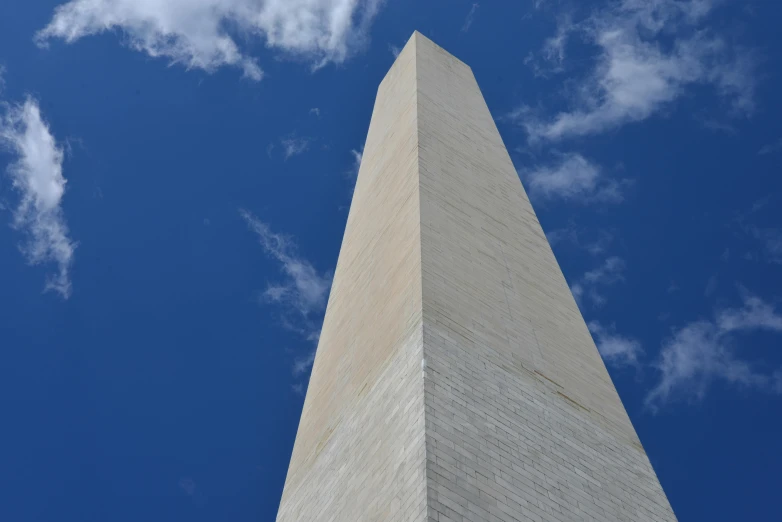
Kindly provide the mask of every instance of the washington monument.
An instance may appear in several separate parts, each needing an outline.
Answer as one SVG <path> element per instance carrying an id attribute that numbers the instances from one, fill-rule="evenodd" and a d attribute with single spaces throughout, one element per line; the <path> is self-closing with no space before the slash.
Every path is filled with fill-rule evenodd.
<path id="1" fill-rule="evenodd" d="M 416 31 L 379 86 L 314 365 L 277 518 L 278 522 L 432 521 L 511 522 L 541 521 L 676 521 L 673 512 L 609 376 L 528 199 L 470 68 Z"/>

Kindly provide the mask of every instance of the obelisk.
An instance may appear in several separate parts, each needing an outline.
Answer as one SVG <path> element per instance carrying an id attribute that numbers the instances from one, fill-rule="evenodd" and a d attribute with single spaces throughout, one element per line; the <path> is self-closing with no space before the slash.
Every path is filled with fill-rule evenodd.
<path id="1" fill-rule="evenodd" d="M 528 199 L 470 68 L 416 31 L 379 86 L 314 365 L 277 518 L 278 522 L 431 521 L 672 521 L 676 519 L 609 376 Z"/>

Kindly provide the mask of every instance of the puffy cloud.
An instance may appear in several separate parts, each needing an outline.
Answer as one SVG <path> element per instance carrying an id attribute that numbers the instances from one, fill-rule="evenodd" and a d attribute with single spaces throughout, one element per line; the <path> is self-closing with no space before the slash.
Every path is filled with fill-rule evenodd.
<path id="1" fill-rule="evenodd" d="M 240 67 L 246 76 L 254 80 L 261 80 L 262 71 L 256 60 L 247 50 L 248 35 L 257 37 L 269 47 L 309 61 L 317 68 L 331 62 L 341 63 L 365 40 L 367 31 L 381 4 L 381 0 L 72 0 L 57 7 L 49 24 L 37 33 L 36 40 L 41 46 L 58 37 L 70 43 L 87 36 L 113 30 L 122 31 L 130 47 L 154 57 L 163 57 L 187 67 L 212 71 L 223 66 Z"/>
<path id="2" fill-rule="evenodd" d="M 21 197 L 14 212 L 13 225 L 27 236 L 21 248 L 31 264 L 51 262 L 57 265 L 57 271 L 48 278 L 45 289 L 57 292 L 67 299 L 71 293 L 70 271 L 76 245 L 70 238 L 61 205 L 67 182 L 63 174 L 63 149 L 58 145 L 47 124 L 42 118 L 38 102 L 29 97 L 22 105 L 6 105 L 5 112 L 0 119 L 0 144 L 8 148 L 16 158 L 7 169 L 13 185 Z"/>

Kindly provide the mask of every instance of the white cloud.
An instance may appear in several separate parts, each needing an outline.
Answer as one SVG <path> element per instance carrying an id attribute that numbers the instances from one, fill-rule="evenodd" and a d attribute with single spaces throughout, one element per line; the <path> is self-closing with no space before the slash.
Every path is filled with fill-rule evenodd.
<path id="1" fill-rule="evenodd" d="M 316 117 L 320 117 L 320 109 L 316 107 L 315 108 L 311 108 L 309 112 L 310 114 L 314 114 Z"/>
<path id="2" fill-rule="evenodd" d="M 736 220 L 742 231 L 762 245 L 762 253 L 749 252 L 745 254 L 745 258 L 751 260 L 758 260 L 762 259 L 767 262 L 777 264 L 782 264 L 782 229 L 778 228 L 757 226 L 754 222 L 762 211 L 768 207 L 769 197 L 756 201 L 748 211 L 738 213 Z"/>
<path id="3" fill-rule="evenodd" d="M 576 226 L 575 223 L 571 223 L 563 228 L 553 230 L 546 233 L 547 238 L 551 246 L 553 247 L 559 244 L 570 244 L 583 250 L 594 256 L 603 255 L 615 238 L 613 233 L 607 230 L 591 230 Z"/>
<path id="4" fill-rule="evenodd" d="M 584 288 L 582 284 L 578 283 L 572 285 L 570 289 L 573 296 L 576 301 L 579 305 L 583 302 Z"/>
<path id="5" fill-rule="evenodd" d="M 762 241 L 766 261 L 777 264 L 782 264 L 782 229 L 768 228 L 762 228 L 751 226 L 748 229 L 751 235 L 756 239 Z"/>
<path id="6" fill-rule="evenodd" d="M 63 149 L 59 147 L 47 124 L 42 118 L 39 106 L 36 100 L 29 98 L 21 105 L 7 105 L 5 114 L 0 119 L 0 144 L 6 147 L 16 156 L 16 160 L 7 168 L 13 185 L 20 195 L 20 201 L 14 212 L 13 225 L 28 237 L 21 247 L 31 264 L 54 262 L 58 267 L 57 272 L 48 278 L 45 289 L 57 291 L 66 299 L 71 295 L 70 271 L 76 245 L 70 238 L 61 205 L 66 186 L 66 180 L 63 175 Z"/>
<path id="7" fill-rule="evenodd" d="M 281 269 L 286 276 L 285 280 L 279 283 L 269 285 L 263 295 L 271 302 L 283 304 L 292 308 L 304 319 L 309 319 L 312 315 L 322 313 L 325 309 L 326 301 L 331 282 L 330 275 L 319 273 L 310 262 L 300 257 L 296 252 L 296 245 L 289 237 L 272 232 L 269 226 L 250 213 L 244 210 L 240 210 L 240 214 L 247 223 L 250 229 L 257 234 L 260 243 L 266 253 L 280 263 Z"/>
<path id="8" fill-rule="evenodd" d="M 188 477 L 184 477 L 180 479 L 179 484 L 180 489 L 187 495 L 191 497 L 195 496 L 196 490 L 196 483 L 192 478 Z"/>
<path id="9" fill-rule="evenodd" d="M 601 292 L 601 287 L 613 285 L 624 280 L 623 274 L 626 266 L 625 261 L 616 256 L 611 256 L 604 261 L 600 266 L 590 271 L 586 272 L 578 282 L 571 286 L 571 292 L 577 302 L 580 306 L 584 304 L 585 297 L 588 297 L 592 304 L 599 307 L 605 304 L 606 300 L 605 296 Z"/>
<path id="10" fill-rule="evenodd" d="M 615 332 L 615 328 L 606 328 L 596 321 L 592 321 L 588 323 L 589 330 L 593 334 L 598 350 L 605 361 L 608 363 L 618 367 L 630 366 L 639 367 L 639 358 L 643 353 L 640 342 L 634 339 L 620 335 Z"/>
<path id="11" fill-rule="evenodd" d="M 269 226 L 248 211 L 240 210 L 240 214 L 253 232 L 257 234 L 260 243 L 266 253 L 279 263 L 285 278 L 280 282 L 269 284 L 263 294 L 264 301 L 281 307 L 281 326 L 299 335 L 307 341 L 317 345 L 331 281 L 331 274 L 318 272 L 311 263 L 297 254 L 295 244 L 290 237 L 272 232 Z M 302 357 L 298 357 L 294 360 L 292 370 L 294 377 L 301 377 L 312 365 L 315 355 L 314 349 Z M 294 387 L 303 387 L 301 382 Z"/>
<path id="12" fill-rule="evenodd" d="M 602 132 L 632 122 L 644 120 L 677 99 L 693 84 L 709 84 L 716 88 L 719 95 L 730 102 L 735 113 L 748 114 L 754 110 L 753 58 L 749 52 L 730 46 L 722 39 L 700 26 L 717 0 L 619 0 L 610 3 L 608 8 L 595 13 L 580 23 L 560 27 L 556 36 L 544 45 L 544 54 L 553 60 L 562 59 L 568 35 L 573 31 L 600 49 L 597 64 L 576 94 L 572 110 L 562 112 L 550 119 L 541 120 L 530 116 L 529 111 L 514 111 L 509 117 L 525 126 L 531 140 L 547 139 L 553 140 Z"/>
<path id="13" fill-rule="evenodd" d="M 758 155 L 766 155 L 774 153 L 782 149 L 782 137 L 780 139 L 773 143 L 765 145 L 758 151 Z M 0 81 L 0 87 L 2 84 Z"/>
<path id="14" fill-rule="evenodd" d="M 758 329 L 782 332 L 782 315 L 777 314 L 772 306 L 755 296 L 745 294 L 744 299 L 743 307 L 738 309 L 725 309 L 718 313 L 716 317 L 716 325 L 721 332 L 728 332 Z"/>
<path id="15" fill-rule="evenodd" d="M 292 136 L 281 139 L 281 143 L 284 152 L 284 156 L 286 160 L 293 156 L 302 154 L 308 150 L 311 142 L 310 138 L 304 138 Z"/>
<path id="16" fill-rule="evenodd" d="M 358 151 L 354 149 L 350 151 L 353 158 L 353 164 L 351 168 L 351 173 L 354 180 L 358 175 L 358 174 L 363 156 L 363 151 Z"/>
<path id="17" fill-rule="evenodd" d="M 313 350 L 306 356 L 298 358 L 294 361 L 293 372 L 293 376 L 299 376 L 303 374 L 313 365 L 317 351 Z"/>
<path id="18" fill-rule="evenodd" d="M 723 310 L 717 313 L 714 320 L 693 322 L 674 332 L 671 338 L 664 343 L 656 366 L 660 373 L 660 380 L 646 397 L 646 405 L 654 409 L 667 402 L 680 398 L 695 400 L 702 399 L 713 381 L 722 381 L 733 385 L 781 393 L 780 381 L 781 369 L 771 375 L 760 372 L 750 362 L 740 359 L 734 352 L 737 335 L 760 331 L 766 331 L 782 333 L 782 316 L 776 312 L 772 306 L 755 296 L 745 295 L 742 307 Z"/>
<path id="19" fill-rule="evenodd" d="M 463 32 L 468 32 L 474 20 L 476 12 L 479 7 L 479 3 L 473 3 L 467 15 L 461 30 Z"/>
<path id="20" fill-rule="evenodd" d="M 559 19 L 557 25 L 557 31 L 555 35 L 546 39 L 544 42 L 540 53 L 543 63 L 542 65 L 535 52 L 529 52 L 525 58 L 524 63 L 532 68 L 534 75 L 540 77 L 547 77 L 553 73 L 560 73 L 565 70 L 564 63 L 567 43 L 575 27 L 572 20 L 572 13 L 566 11 Z"/>
<path id="21" fill-rule="evenodd" d="M 624 279 L 622 275 L 626 265 L 622 259 L 616 256 L 613 256 L 606 259 L 603 265 L 593 270 L 586 272 L 583 278 L 585 282 L 595 285 L 598 284 L 613 284 Z"/>
<path id="22" fill-rule="evenodd" d="M 154 57 L 163 57 L 186 67 L 212 71 L 223 66 L 241 67 L 246 77 L 259 81 L 263 75 L 256 59 L 247 51 L 253 36 L 268 47 L 311 62 L 316 69 L 331 62 L 341 63 L 365 41 L 368 29 L 378 10 L 382 0 L 72 0 L 56 8 L 52 19 L 47 26 L 37 33 L 35 41 L 44 46 L 52 39 L 58 38 L 70 43 L 87 36 L 113 30 L 121 31 L 130 47 Z"/>
<path id="23" fill-rule="evenodd" d="M 617 203 L 622 201 L 624 197 L 622 190 L 629 182 L 625 180 L 619 181 L 606 179 L 598 166 L 592 163 L 579 154 L 569 153 L 561 156 L 558 163 L 552 165 L 539 167 L 533 170 L 521 171 L 522 178 L 526 181 L 532 198 L 573 200 L 585 203 L 596 202 Z"/>

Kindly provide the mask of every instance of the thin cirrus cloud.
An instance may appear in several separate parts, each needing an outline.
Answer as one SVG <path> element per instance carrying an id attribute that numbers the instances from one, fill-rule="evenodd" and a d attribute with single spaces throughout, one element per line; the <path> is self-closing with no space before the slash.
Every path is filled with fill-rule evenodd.
<path id="1" fill-rule="evenodd" d="M 695 321 L 675 330 L 670 338 L 664 343 L 655 367 L 659 372 L 659 381 L 646 396 L 646 405 L 654 410 L 666 403 L 681 399 L 693 401 L 702 399 L 712 384 L 718 381 L 730 385 L 782 394 L 782 369 L 771 373 L 761 371 L 748 361 L 736 354 L 737 340 L 746 339 L 747 334 L 762 332 L 782 333 L 782 317 L 773 306 L 758 297 L 744 293 L 743 304 L 739 307 L 725 309 L 717 313 L 712 320 Z"/>
<path id="2" fill-rule="evenodd" d="M 154 57 L 166 58 L 173 63 L 210 72 L 225 66 L 239 67 L 247 78 L 258 81 L 264 76 L 257 59 L 247 50 L 249 38 L 234 35 L 254 36 L 268 47 L 308 61 L 316 68 L 332 63 L 342 63 L 365 41 L 368 30 L 381 4 L 380 0 L 76 0 L 72 0 L 57 7 L 50 22 L 35 35 L 36 42 L 43 47 L 56 38 L 70 43 L 87 36 L 114 30 L 122 33 L 131 48 Z"/>
<path id="3" fill-rule="evenodd" d="M 583 81 L 582 87 L 576 92 L 572 108 L 548 118 L 538 118 L 526 107 L 520 107 L 509 114 L 509 118 L 525 127 L 531 141 L 555 140 L 598 133 L 646 119 L 679 98 L 693 85 L 711 85 L 722 99 L 727 100 L 734 115 L 750 115 L 754 109 L 753 53 L 734 46 L 705 27 L 705 21 L 719 0 L 622 0 L 613 2 L 580 22 L 561 24 L 556 37 L 547 41 L 542 54 L 561 69 L 568 38 L 577 36 L 598 48 L 596 65 Z"/>
<path id="4" fill-rule="evenodd" d="M 47 123 L 43 120 L 38 102 L 32 98 L 27 98 L 22 105 L 5 104 L 5 113 L 0 118 L 0 143 L 15 156 L 15 160 L 9 165 L 8 170 L 13 186 L 19 194 L 20 200 L 13 214 L 13 226 L 26 236 L 21 249 L 30 264 L 54 263 L 58 270 L 47 278 L 45 289 L 55 291 L 67 299 L 71 294 L 72 287 L 70 273 L 76 245 L 71 239 L 61 206 L 66 187 L 66 180 L 63 174 L 64 151 L 57 143 Z"/>
<path id="5" fill-rule="evenodd" d="M 548 200 L 560 199 L 583 203 L 618 203 L 624 200 L 623 190 L 630 184 L 629 180 L 614 180 L 606 177 L 599 166 L 591 162 L 577 152 L 560 155 L 556 163 L 539 166 L 533 169 L 519 172 L 532 197 L 537 199 Z"/>

